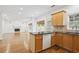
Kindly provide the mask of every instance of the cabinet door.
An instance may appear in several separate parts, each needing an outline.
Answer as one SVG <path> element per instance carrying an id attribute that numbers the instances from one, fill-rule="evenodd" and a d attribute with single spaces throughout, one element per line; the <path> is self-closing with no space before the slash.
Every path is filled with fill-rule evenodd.
<path id="1" fill-rule="evenodd" d="M 57 36 L 58 44 L 56 45 L 60 46 L 63 46 L 63 38 L 62 33 L 58 33 Z"/>
<path id="2" fill-rule="evenodd" d="M 35 38 L 35 51 L 37 52 L 42 50 L 42 47 L 43 43 L 42 45 L 43 36 L 41 35 L 36 35 Z"/>
<path id="3" fill-rule="evenodd" d="M 57 18 L 57 14 L 53 14 L 55 15 L 52 15 L 52 19 L 53 25 L 57 25 L 58 23 Z"/>
<path id="4" fill-rule="evenodd" d="M 75 35 L 73 41 L 73 51 L 78 52 L 79 52 L 79 36 Z"/>
<path id="5" fill-rule="evenodd" d="M 64 18 L 64 14 L 65 13 L 61 12 L 57 14 L 57 23 L 58 21 L 57 25 L 63 25 L 63 20 L 64 20 L 63 16 Z"/>
<path id="6" fill-rule="evenodd" d="M 60 12 L 56 13 L 52 15 L 53 25 L 57 25 L 55 26 L 59 25 L 63 25 L 64 16 L 64 12 Z"/>
<path id="7" fill-rule="evenodd" d="M 62 34 L 60 33 L 55 33 L 55 35 L 52 35 L 52 41 L 51 45 L 53 46 L 54 45 L 62 46 L 63 44 L 62 45 L 63 42 L 62 41 L 63 37 L 62 39 Z"/>
<path id="8" fill-rule="evenodd" d="M 53 34 L 52 32 L 51 39 L 51 45 L 53 46 L 58 44 L 57 33 L 55 31 Z"/>
<path id="9" fill-rule="evenodd" d="M 63 47 L 67 49 L 72 51 L 72 42 L 73 36 L 68 34 L 64 34 L 63 37 Z"/>
<path id="10" fill-rule="evenodd" d="M 52 36 L 51 41 L 51 46 L 53 46 L 57 44 L 57 38 L 54 36 Z"/>

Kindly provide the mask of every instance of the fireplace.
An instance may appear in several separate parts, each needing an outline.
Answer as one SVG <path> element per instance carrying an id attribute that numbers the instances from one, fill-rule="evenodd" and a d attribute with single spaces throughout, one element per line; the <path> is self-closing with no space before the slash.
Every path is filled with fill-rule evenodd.
<path id="1" fill-rule="evenodd" d="M 16 32 L 20 32 L 20 30 L 21 29 L 17 28 L 13 30 Z"/>

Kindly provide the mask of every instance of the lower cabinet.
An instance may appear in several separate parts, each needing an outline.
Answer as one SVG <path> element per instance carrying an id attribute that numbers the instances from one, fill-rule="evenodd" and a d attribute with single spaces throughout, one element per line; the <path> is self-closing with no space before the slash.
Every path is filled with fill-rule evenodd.
<path id="1" fill-rule="evenodd" d="M 72 44 L 73 39 L 73 35 L 62 33 L 58 32 L 54 34 L 52 34 L 52 38 L 51 43 L 52 46 L 57 45 L 64 48 L 70 50 L 71 52 L 73 48 L 72 47 L 73 42 Z"/>
<path id="2" fill-rule="evenodd" d="M 72 51 L 72 47 L 73 35 L 67 34 L 63 34 L 63 47 L 71 51 Z"/>
<path id="3" fill-rule="evenodd" d="M 42 48 L 43 42 L 42 44 L 43 40 L 43 35 L 35 35 L 35 52 L 38 52 L 42 50 Z"/>
<path id="4" fill-rule="evenodd" d="M 52 36 L 51 39 L 51 46 L 53 46 L 57 44 L 57 40 L 56 36 Z"/>
<path id="5" fill-rule="evenodd" d="M 57 33 L 57 37 L 58 41 L 57 39 L 57 46 L 58 44 L 61 48 L 63 45 L 63 36 L 62 35 L 64 34 L 60 33 Z"/>
<path id="6" fill-rule="evenodd" d="M 31 38 L 30 41 L 30 51 L 33 52 L 38 52 L 48 48 L 51 47 L 51 34 L 43 34 L 45 35 L 41 34 L 31 34 L 30 37 Z"/>
<path id="7" fill-rule="evenodd" d="M 73 51 L 75 52 L 79 52 L 79 35 L 74 35 L 73 44 Z"/>
<path id="8" fill-rule="evenodd" d="M 59 33 L 59 32 L 58 33 L 52 33 L 52 36 L 50 37 L 50 35 L 47 35 L 43 37 L 43 35 L 40 35 L 40 34 L 31 34 L 31 36 L 30 37 L 31 39 L 30 39 L 30 43 L 29 44 L 30 44 L 30 50 L 31 50 L 31 52 L 38 52 L 50 46 L 50 42 L 51 42 L 51 46 L 57 45 L 74 52 L 79 52 L 79 35 L 76 35 L 76 34 Z M 49 37 L 50 40 L 47 39 Z M 44 39 L 44 40 L 43 40 Z M 44 41 L 44 42 L 43 42 Z"/>
<path id="9" fill-rule="evenodd" d="M 33 52 L 38 52 L 42 50 L 42 48 L 43 42 L 42 44 L 43 36 L 41 35 L 35 34 L 31 34 L 30 37 L 30 44 L 29 42 L 30 46 L 30 51 Z"/>
<path id="10" fill-rule="evenodd" d="M 52 33 L 51 44 L 52 46 L 56 45 L 61 46 L 63 45 L 63 41 L 62 43 L 63 38 L 62 33 L 54 33 L 53 35 Z"/>
<path id="11" fill-rule="evenodd" d="M 52 46 L 57 45 L 62 47 L 68 50 L 75 52 L 79 52 L 79 35 L 74 34 L 70 34 L 64 33 L 54 32 L 56 33 L 52 33 L 51 44 Z"/>

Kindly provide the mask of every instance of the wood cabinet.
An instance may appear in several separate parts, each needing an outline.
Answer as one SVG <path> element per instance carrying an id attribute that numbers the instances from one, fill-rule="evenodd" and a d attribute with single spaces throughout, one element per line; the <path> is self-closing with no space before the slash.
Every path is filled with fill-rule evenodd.
<path id="1" fill-rule="evenodd" d="M 63 38 L 62 33 L 58 33 L 57 35 L 58 43 L 57 45 L 62 46 L 63 46 Z"/>
<path id="2" fill-rule="evenodd" d="M 42 50 L 43 42 L 42 44 L 43 38 L 43 36 L 39 34 L 31 34 L 31 35 L 30 39 L 31 37 L 30 42 L 30 51 L 33 52 L 38 52 Z"/>
<path id="3" fill-rule="evenodd" d="M 73 35 L 66 34 L 57 32 L 58 33 L 55 33 L 52 37 L 52 39 L 51 43 L 52 41 L 51 45 L 54 46 L 52 45 L 57 45 L 64 48 L 69 50 L 72 51 L 72 45 Z"/>
<path id="4" fill-rule="evenodd" d="M 43 39 L 43 35 L 35 35 L 35 52 L 41 51 L 42 49 L 42 47 L 43 43 L 42 45 Z"/>
<path id="5" fill-rule="evenodd" d="M 54 34 L 53 34 L 51 42 L 53 43 L 51 43 L 52 47 L 54 45 L 62 46 L 63 45 L 62 38 L 62 33 L 56 33 Z"/>
<path id="6" fill-rule="evenodd" d="M 73 44 L 73 51 L 75 52 L 79 52 L 79 35 L 74 35 Z"/>
<path id="7" fill-rule="evenodd" d="M 64 25 L 64 19 L 65 11 L 62 11 L 52 14 L 52 22 L 54 26 L 59 26 Z"/>
<path id="8" fill-rule="evenodd" d="M 72 51 L 72 47 L 73 35 L 69 34 L 63 34 L 63 46 L 64 48 L 69 50 Z"/>
<path id="9" fill-rule="evenodd" d="M 68 50 L 75 52 L 79 52 L 79 35 L 74 34 L 62 33 L 56 32 L 52 34 L 51 43 L 52 46 L 57 45 L 62 47 Z"/>
<path id="10" fill-rule="evenodd" d="M 57 38 L 55 34 L 52 34 L 51 39 L 51 46 L 53 46 L 57 44 Z"/>

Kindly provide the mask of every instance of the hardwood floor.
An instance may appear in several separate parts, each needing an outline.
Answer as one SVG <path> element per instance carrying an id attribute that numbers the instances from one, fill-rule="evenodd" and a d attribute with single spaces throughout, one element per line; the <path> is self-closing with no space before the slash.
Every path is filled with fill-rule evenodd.
<path id="1" fill-rule="evenodd" d="M 13 34 L 4 34 L 4 38 L 1 42 L 0 40 L 0 54 L 1 52 L 14 53 L 26 53 L 30 52 L 29 49 L 30 48 L 25 46 L 28 46 L 27 42 L 28 42 L 27 38 L 27 34 L 25 33 L 15 33 Z M 24 42 L 24 41 L 26 41 L 25 45 Z"/>
<path id="2" fill-rule="evenodd" d="M 0 40 L 0 53 L 4 53 L 6 50 L 6 45 L 4 41 Z"/>

